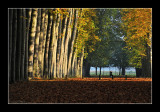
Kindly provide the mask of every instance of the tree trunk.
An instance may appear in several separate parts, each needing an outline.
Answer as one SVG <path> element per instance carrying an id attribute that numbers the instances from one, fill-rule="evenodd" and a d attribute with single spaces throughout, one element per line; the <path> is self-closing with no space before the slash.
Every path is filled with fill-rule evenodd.
<path id="1" fill-rule="evenodd" d="M 77 71 L 76 73 L 77 69 L 77 56 L 76 58 L 77 52 L 77 44 L 76 47 L 74 49 L 73 57 L 71 67 L 72 65 L 72 76 L 76 76 L 76 75 Z M 77 37 L 78 35 L 76 35 L 76 39 Z M 78 34 L 78 30 L 77 33 Z"/>
<path id="2" fill-rule="evenodd" d="M 96 67 L 96 76 L 97 74 L 97 65 Z"/>
<path id="3" fill-rule="evenodd" d="M 67 68 L 68 60 L 68 47 L 69 39 L 71 35 L 71 23 L 72 15 L 72 11 L 70 8 L 69 13 L 69 19 L 67 23 L 66 37 L 65 41 L 65 45 L 64 58 L 64 76 L 68 75 L 67 70 L 68 66 Z"/>
<path id="4" fill-rule="evenodd" d="M 90 66 L 91 68 L 90 64 L 86 58 L 84 61 L 84 67 L 85 71 L 84 76 L 89 77 L 90 77 Z"/>
<path id="5" fill-rule="evenodd" d="M 11 70 L 12 68 L 11 69 L 12 65 L 11 67 L 12 63 L 11 64 L 12 60 L 11 62 L 12 58 L 12 33 L 13 19 L 13 9 L 9 9 L 9 82 L 12 83 L 12 78 L 11 80 L 12 75 L 11 77 L 12 73 Z"/>
<path id="6" fill-rule="evenodd" d="M 62 42 L 61 33 L 61 18 L 59 22 L 58 35 L 58 41 L 57 45 L 58 43 L 57 47 L 56 60 L 56 76 L 59 78 L 61 78 L 60 73 L 60 57 L 61 47 L 60 49 L 61 45 L 61 40 Z"/>
<path id="7" fill-rule="evenodd" d="M 45 49 L 46 45 L 45 47 L 46 43 L 47 30 L 48 24 L 48 10 L 45 10 L 45 16 L 44 25 L 43 38 L 42 52 L 42 60 L 41 65 L 42 65 L 41 69 L 42 67 L 41 71 L 42 69 L 42 74 L 41 74 L 44 78 L 44 72 L 45 70 L 44 65 L 44 61 Z"/>
<path id="8" fill-rule="evenodd" d="M 47 35 L 45 48 L 44 61 L 44 76 L 47 77 L 48 77 L 48 59 L 49 45 L 51 33 L 51 28 L 53 20 L 53 16 L 50 12 L 48 16 L 50 16 L 48 18 L 48 22 Z"/>
<path id="9" fill-rule="evenodd" d="M 35 45 L 34 49 L 34 53 L 33 66 L 33 76 L 36 77 L 37 77 L 39 73 L 38 64 L 38 51 L 39 43 L 40 29 L 41 15 L 41 9 L 38 9 L 37 23 L 36 30 L 35 40 L 34 47 Z"/>
<path id="10" fill-rule="evenodd" d="M 136 68 L 136 77 L 138 77 L 142 76 L 142 69 L 140 68 Z"/>
<path id="11" fill-rule="evenodd" d="M 35 36 L 37 23 L 37 15 L 38 11 L 37 13 L 38 9 L 33 9 L 32 17 L 31 30 L 29 42 L 30 43 L 29 46 L 29 56 L 28 69 L 28 73 L 29 77 L 33 77 L 33 61 L 34 47 Z"/>
<path id="12" fill-rule="evenodd" d="M 20 74 L 21 76 L 21 47 L 22 33 L 22 9 L 18 9 L 17 12 L 17 43 L 16 58 L 16 66 L 17 64 L 16 69 L 16 80 L 19 81 L 20 81 L 20 76 L 21 78 Z"/>
<path id="13" fill-rule="evenodd" d="M 12 54 L 11 65 L 12 63 L 11 68 L 12 68 L 11 71 L 11 75 L 12 73 L 11 78 L 11 82 L 13 82 L 14 84 L 15 80 L 16 68 L 16 46 L 17 42 L 16 44 L 17 40 L 17 9 L 14 9 L 13 12 L 13 29 L 15 30 L 12 30 Z"/>
<path id="14" fill-rule="evenodd" d="M 63 28 L 62 31 L 62 35 L 61 39 L 62 38 L 61 45 L 60 49 L 61 47 L 60 60 L 60 73 L 61 77 L 64 77 L 63 68 L 64 54 L 64 46 L 65 36 L 66 30 L 67 18 L 68 18 L 66 15 L 63 21 L 62 28 Z"/>
<path id="15" fill-rule="evenodd" d="M 73 58 L 73 50 L 74 46 L 73 46 L 75 42 L 76 36 L 77 26 L 78 14 L 78 10 L 75 10 L 74 20 L 74 24 L 71 38 L 71 44 L 69 49 L 70 49 L 69 57 L 68 64 L 68 74 L 73 74 L 71 73 L 72 69 L 71 66 L 71 62 Z"/>
<path id="16" fill-rule="evenodd" d="M 22 9 L 22 18 L 23 16 L 22 21 L 22 40 L 21 53 L 21 80 L 24 80 L 24 71 L 25 57 L 25 51 L 26 53 L 25 49 L 25 45 L 26 33 L 26 9 Z"/>
<path id="17" fill-rule="evenodd" d="M 54 75 L 53 74 L 53 61 L 54 63 L 53 58 L 53 54 L 54 50 L 53 52 L 55 45 L 56 42 L 57 44 L 56 40 L 56 36 L 55 31 L 56 24 L 57 14 L 53 16 L 53 22 L 52 29 L 52 33 L 50 42 L 49 55 L 49 66 L 48 64 L 49 68 L 49 75 L 51 79 L 52 79 Z"/>
<path id="18" fill-rule="evenodd" d="M 58 31 L 60 20 L 60 14 L 57 14 L 57 17 L 56 22 L 57 20 L 55 27 L 55 32 L 54 36 L 55 34 L 53 41 L 53 51 L 52 56 L 53 54 L 52 61 L 51 69 L 53 69 L 53 77 L 56 78 L 56 71 L 57 67 L 56 62 L 57 56 L 56 58 L 57 54 L 56 56 L 57 50 L 57 45 L 58 41 L 57 43 L 58 39 Z"/>
<path id="19" fill-rule="evenodd" d="M 43 57 L 42 52 L 43 41 L 44 35 L 44 29 L 45 15 L 45 9 L 42 9 L 41 14 L 41 22 L 40 33 L 39 42 L 38 55 L 38 64 L 39 74 L 41 78 L 43 75 L 43 73 L 42 70 L 43 72 L 42 67 L 42 59 L 43 61 L 42 55 Z"/>
<path id="20" fill-rule="evenodd" d="M 100 68 L 99 80 L 101 79 L 101 65 Z"/>
<path id="21" fill-rule="evenodd" d="M 146 42 L 146 57 L 145 55 L 142 59 L 142 76 L 145 77 L 151 77 L 151 61 L 150 48 Z"/>
<path id="22" fill-rule="evenodd" d="M 27 22 L 26 27 L 26 33 L 25 46 L 25 79 L 28 80 L 28 46 L 29 36 L 30 32 L 29 34 L 30 30 L 31 24 L 30 26 L 31 20 L 31 16 L 32 10 L 31 9 L 27 9 L 27 18 L 28 18 L 26 22 Z"/>
<path id="23" fill-rule="evenodd" d="M 125 75 L 125 67 L 122 67 L 122 75 Z"/>
<path id="24" fill-rule="evenodd" d="M 83 64 L 84 52 L 84 48 L 82 48 L 82 51 L 80 61 L 80 78 L 83 78 L 82 74 L 83 68 Z"/>

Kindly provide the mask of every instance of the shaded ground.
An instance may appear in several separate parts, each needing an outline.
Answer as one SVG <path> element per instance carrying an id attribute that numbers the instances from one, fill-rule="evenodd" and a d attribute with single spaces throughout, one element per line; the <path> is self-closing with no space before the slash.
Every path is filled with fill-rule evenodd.
<path id="1" fill-rule="evenodd" d="M 82 79 L 76 78 L 75 79 L 61 80 L 63 79 L 51 80 L 34 80 L 27 82 L 21 82 L 9 85 L 9 103 L 151 103 L 151 79 L 149 78 L 132 78 L 125 80 L 125 78 L 116 78 L 112 80 L 111 78 L 105 78 L 99 81 L 98 78 L 86 78 Z"/>

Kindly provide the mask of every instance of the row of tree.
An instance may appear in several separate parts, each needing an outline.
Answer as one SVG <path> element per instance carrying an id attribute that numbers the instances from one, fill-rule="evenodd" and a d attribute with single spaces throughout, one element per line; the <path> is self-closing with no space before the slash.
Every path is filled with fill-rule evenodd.
<path id="1" fill-rule="evenodd" d="M 98 18 L 97 27 L 100 28 L 96 31 L 96 35 L 98 35 L 101 40 L 101 41 L 97 42 L 95 51 L 91 52 L 90 54 L 90 51 L 86 60 L 84 60 L 84 67 L 86 71 L 85 75 L 89 76 L 89 71 L 91 66 L 96 67 L 96 71 L 97 71 L 97 67 L 100 67 L 100 74 L 101 72 L 101 67 L 111 66 L 118 67 L 120 72 L 119 73 L 123 75 L 125 75 L 125 68 L 128 67 L 135 67 L 136 69 L 136 73 L 137 77 L 141 76 L 146 77 L 150 77 L 151 75 L 151 39 L 152 35 L 151 28 L 152 30 L 151 15 L 151 9 L 96 9 L 96 14 Z"/>
<path id="2" fill-rule="evenodd" d="M 43 9 L 33 8 L 35 9 L 9 9 L 9 81 L 12 82 L 24 80 L 27 80 L 31 78 L 38 77 L 48 78 L 48 79 L 68 77 L 82 77 L 83 59 L 87 54 L 86 46 L 92 52 L 95 44 L 99 39 L 95 34 L 96 28 L 94 22 L 96 16 L 94 10 L 94 9 L 69 8 L 63 8 Z"/>
<path id="3" fill-rule="evenodd" d="M 136 68 L 137 76 L 151 76 L 151 38 L 152 34 L 151 29 L 151 9 L 98 9 L 76 8 L 63 8 L 41 9 L 36 8 L 34 9 L 26 9 L 9 9 L 9 77 L 9 81 L 12 82 L 23 80 L 27 80 L 31 78 L 38 77 L 49 78 L 47 79 L 70 77 L 82 77 L 82 74 L 89 76 L 90 66 L 99 67 L 103 67 L 111 65 L 118 67 L 122 70 L 122 74 L 125 75 L 125 68 L 131 66 Z"/>

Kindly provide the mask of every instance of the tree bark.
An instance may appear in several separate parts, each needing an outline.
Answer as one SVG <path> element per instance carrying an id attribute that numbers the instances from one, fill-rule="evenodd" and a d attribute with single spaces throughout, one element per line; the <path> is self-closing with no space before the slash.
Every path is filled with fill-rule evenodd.
<path id="1" fill-rule="evenodd" d="M 33 62 L 34 48 L 35 35 L 36 31 L 37 21 L 37 15 L 38 11 L 37 13 L 38 9 L 33 9 L 32 18 L 31 30 L 29 42 L 30 43 L 29 46 L 29 56 L 28 69 L 28 73 L 29 77 L 33 77 Z"/>
<path id="2" fill-rule="evenodd" d="M 36 77 L 37 77 L 39 73 L 38 64 L 38 51 L 39 43 L 40 29 L 41 15 L 41 9 L 38 9 L 37 23 L 36 29 L 35 42 L 34 47 L 35 45 L 34 50 L 34 56 L 33 63 L 34 61 L 33 66 L 33 76 Z"/>
<path id="3" fill-rule="evenodd" d="M 45 49 L 46 45 L 45 47 L 46 43 L 47 30 L 48 22 L 48 10 L 46 10 L 45 15 L 44 25 L 43 38 L 42 52 L 42 63 L 41 61 L 42 68 L 41 66 L 42 70 L 41 68 L 42 72 L 41 76 L 42 75 L 44 78 L 44 69 L 45 71 L 44 66 L 44 61 Z"/>
<path id="4" fill-rule="evenodd" d="M 78 14 L 78 10 L 75 10 L 75 11 L 74 15 L 75 13 L 74 18 L 74 24 L 72 33 L 71 38 L 71 45 L 69 49 L 70 49 L 69 57 L 68 64 L 68 74 L 71 74 L 72 76 L 71 70 L 72 72 L 71 63 L 71 62 L 73 58 L 73 50 L 74 46 L 73 46 L 75 42 L 76 36 L 77 26 Z"/>
<path id="5" fill-rule="evenodd" d="M 151 77 L 151 61 L 150 48 L 146 42 L 146 57 L 145 55 L 142 59 L 142 76 L 145 77 Z"/>
<path id="6" fill-rule="evenodd" d="M 23 16 L 22 21 L 22 40 L 21 53 L 21 80 L 24 80 L 24 72 L 25 58 L 25 53 L 26 53 L 25 49 L 25 45 L 26 33 L 26 9 L 22 9 L 22 18 Z"/>
<path id="7" fill-rule="evenodd" d="M 53 58 L 53 52 L 55 45 L 56 42 L 57 44 L 56 40 L 56 36 L 55 31 L 56 24 L 57 14 L 55 14 L 54 16 L 53 14 L 53 19 L 52 32 L 50 43 L 49 54 L 49 66 L 48 64 L 49 68 L 49 75 L 51 79 L 54 78 L 53 71 L 53 61 L 54 63 Z"/>
<path id="8" fill-rule="evenodd" d="M 31 28 L 30 22 L 31 24 L 31 19 L 32 9 L 27 9 L 26 12 L 27 10 L 27 16 L 26 14 L 27 18 L 26 24 L 27 22 L 26 27 L 26 32 L 25 45 L 25 74 L 24 72 L 25 76 L 25 80 L 28 80 L 28 46 L 29 36 L 30 32 L 29 34 L 30 30 L 30 26 Z"/>
<path id="9" fill-rule="evenodd" d="M 13 20 L 13 9 L 9 9 L 9 80 L 10 84 L 12 81 L 11 76 L 12 78 L 11 74 L 12 76 L 11 68 L 12 70 L 11 66 L 12 68 L 11 64 L 12 65 L 11 61 L 12 63 L 11 59 L 12 61 L 12 34 Z"/>
<path id="10" fill-rule="evenodd" d="M 84 67 L 85 71 L 84 76 L 89 77 L 90 77 L 90 66 L 91 68 L 90 64 L 86 58 L 84 61 Z"/>
<path id="11" fill-rule="evenodd" d="M 16 44 L 17 40 L 17 9 L 14 9 L 13 12 L 13 29 L 15 30 L 12 30 L 12 55 L 11 64 L 12 62 L 11 69 L 12 67 L 11 72 L 12 75 L 11 76 L 11 82 L 13 82 L 14 84 L 15 80 L 16 68 L 16 46 L 17 42 Z"/>
<path id="12" fill-rule="evenodd" d="M 57 67 L 56 62 L 57 56 L 56 58 L 57 54 L 56 56 L 57 50 L 58 36 L 58 31 L 60 20 L 60 14 L 57 14 L 57 17 L 56 22 L 57 20 L 55 27 L 55 32 L 54 36 L 55 34 L 54 38 L 55 37 L 53 41 L 53 51 L 52 56 L 53 54 L 52 61 L 51 69 L 54 69 L 52 70 L 53 72 L 53 77 L 56 78 L 57 77 L 56 74 Z"/>
<path id="13" fill-rule="evenodd" d="M 83 68 L 83 64 L 84 52 L 84 48 L 82 48 L 82 50 L 80 62 L 80 78 L 83 78 L 82 74 Z"/>
<path id="14" fill-rule="evenodd" d="M 16 80 L 18 81 L 22 80 L 20 79 L 21 75 L 20 77 L 21 73 L 21 47 L 22 43 L 21 45 L 22 37 L 22 9 L 18 9 L 17 12 L 17 43 L 16 58 L 16 66 L 17 64 L 16 69 Z"/>
<path id="15" fill-rule="evenodd" d="M 43 72 L 42 67 L 42 59 L 43 61 L 42 54 L 42 50 L 43 42 L 44 34 L 43 36 L 44 32 L 44 24 L 45 20 L 44 22 L 45 18 L 45 9 L 42 9 L 41 12 L 41 23 L 40 27 L 41 25 L 40 30 L 40 34 L 39 41 L 38 54 L 38 64 L 39 74 L 41 78 L 43 75 L 43 73 L 42 70 Z"/>
<path id="16" fill-rule="evenodd" d="M 63 21 L 65 22 L 63 22 L 62 27 L 63 28 L 62 31 L 62 35 L 61 39 L 62 38 L 61 45 L 60 49 L 61 47 L 60 60 L 60 73 L 61 77 L 64 77 L 63 69 L 63 65 L 64 53 L 64 46 L 65 36 L 66 30 L 67 18 L 68 18 L 66 15 Z"/>
<path id="17" fill-rule="evenodd" d="M 48 18 L 48 22 L 47 35 L 45 48 L 44 61 L 44 76 L 47 77 L 48 77 L 48 68 L 49 70 L 48 65 L 48 56 L 49 52 L 48 54 L 49 50 L 49 46 L 51 33 L 51 28 L 53 20 L 53 16 L 50 12 L 48 16 L 50 16 Z"/>
<path id="18" fill-rule="evenodd" d="M 69 21 L 67 23 L 66 38 L 65 41 L 65 45 L 64 58 L 64 76 L 68 75 L 67 70 L 68 66 L 67 68 L 68 60 L 68 47 L 69 39 L 71 35 L 71 25 L 72 13 L 73 13 L 71 9 L 69 11 Z"/>
<path id="19" fill-rule="evenodd" d="M 125 75 L 125 67 L 122 67 L 122 75 Z"/>

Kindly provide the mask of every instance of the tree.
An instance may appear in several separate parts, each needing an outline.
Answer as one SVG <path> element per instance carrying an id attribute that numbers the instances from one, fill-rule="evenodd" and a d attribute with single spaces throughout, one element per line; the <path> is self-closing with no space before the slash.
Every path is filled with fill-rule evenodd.
<path id="1" fill-rule="evenodd" d="M 41 15 L 41 11 L 42 10 L 38 9 L 37 21 L 36 32 L 34 45 L 35 47 L 34 48 L 34 52 L 33 65 L 33 76 L 35 77 L 36 76 L 37 77 L 39 73 L 37 72 L 39 72 L 38 63 L 38 53 L 39 41 L 40 33 L 40 29 Z"/>
<path id="2" fill-rule="evenodd" d="M 130 57 L 130 63 L 136 67 L 137 68 L 142 68 L 142 76 L 151 76 L 151 60 L 150 56 L 151 42 L 151 38 L 152 34 L 151 30 L 152 28 L 151 13 L 151 9 L 148 8 L 144 9 L 140 8 L 142 9 L 124 9 L 121 11 L 123 15 L 122 19 L 124 24 L 124 28 L 126 31 L 125 39 L 127 46 L 126 48 L 128 48 L 131 54 Z"/>
<path id="3" fill-rule="evenodd" d="M 11 72 L 12 67 L 11 69 L 12 66 L 11 64 L 12 58 L 11 59 L 12 56 L 12 39 L 13 41 L 12 37 L 12 33 L 13 21 L 13 9 L 10 9 L 9 12 L 9 64 L 10 62 L 9 69 L 9 82 L 11 82 L 11 78 L 12 70 Z"/>
<path id="4" fill-rule="evenodd" d="M 117 43 L 118 41 L 122 41 L 121 38 L 123 35 L 123 30 L 121 28 L 121 15 L 119 10 L 117 9 L 96 9 L 97 20 L 96 21 L 96 27 L 99 29 L 96 32 L 96 33 L 102 41 L 97 42 L 95 46 L 96 50 L 90 53 L 88 53 L 88 57 L 87 59 L 90 64 L 90 66 L 92 66 L 96 67 L 96 75 L 97 73 L 97 67 L 100 67 L 100 71 L 101 71 L 101 67 L 108 66 L 110 61 L 108 60 L 111 60 L 111 56 L 113 55 L 115 48 L 118 44 Z M 88 71 L 90 68 L 91 67 L 88 67 Z"/>
<path id="5" fill-rule="evenodd" d="M 95 29 L 96 31 L 95 25 L 93 20 L 95 16 L 94 9 L 88 9 L 74 8 L 76 9 L 71 8 L 67 9 L 63 8 L 43 9 L 33 8 L 35 9 L 21 9 L 9 10 L 9 27 L 10 25 L 9 32 L 9 65 L 10 63 L 9 72 L 9 81 L 12 82 L 23 80 L 27 80 L 31 78 L 40 77 L 44 76 L 48 79 L 57 78 L 62 78 L 66 76 L 82 77 L 83 65 L 83 60 L 87 55 L 87 49 L 91 52 L 93 49 L 95 44 L 99 39 L 95 34 Z M 89 44 L 90 46 L 87 48 Z"/>
<path id="6" fill-rule="evenodd" d="M 39 46 L 38 51 L 38 66 L 39 74 L 42 78 L 43 74 L 42 65 L 42 59 L 43 61 L 42 57 L 42 55 L 43 57 L 42 52 L 43 54 L 42 49 L 43 44 L 44 32 L 45 18 L 45 11 L 47 10 L 43 9 L 41 11 L 41 20 L 40 31 L 39 44 L 38 48 Z"/>
<path id="7" fill-rule="evenodd" d="M 17 9 L 17 40 L 16 44 L 17 42 L 16 47 L 16 77 L 15 77 L 17 81 L 18 81 L 22 80 L 20 79 L 21 71 L 21 50 L 22 40 L 21 42 L 22 38 L 22 9 Z"/>
<path id="8" fill-rule="evenodd" d="M 30 32 L 29 34 L 30 30 L 31 24 L 30 26 L 31 21 L 31 17 L 32 9 L 26 9 L 26 19 L 27 17 L 26 26 L 26 33 L 25 46 L 25 63 L 24 68 L 25 66 L 24 70 L 25 68 L 24 74 L 25 72 L 24 76 L 25 74 L 25 80 L 28 80 L 28 46 L 29 36 Z"/>
<path id="9" fill-rule="evenodd" d="M 34 47 L 34 43 L 36 31 L 37 19 L 38 9 L 33 9 L 32 17 L 31 22 L 31 31 L 29 41 L 29 58 L 28 62 L 29 60 L 28 67 L 28 75 L 29 77 L 33 77 L 33 61 Z"/>
<path id="10" fill-rule="evenodd" d="M 47 32 L 46 43 L 45 48 L 44 61 L 44 76 L 47 77 L 48 75 L 48 55 L 49 49 L 49 45 L 51 34 L 51 28 L 53 20 L 53 16 L 49 11 L 49 13 L 48 17 L 49 15 L 48 20 L 48 25 Z"/>
<path id="11" fill-rule="evenodd" d="M 25 41 L 26 37 L 26 10 L 24 9 L 22 9 L 22 40 L 21 44 L 22 42 L 21 49 L 21 74 L 20 72 L 21 76 L 21 78 L 20 76 L 21 80 L 24 80 L 25 76 L 24 78 L 25 75 L 24 74 L 25 70 L 24 72 L 25 69 L 24 66 L 25 68 L 24 64 L 25 66 L 25 55 L 26 51 L 25 53 L 25 48 L 26 44 L 25 46 L 26 42 L 25 44 L 26 40 Z"/>

